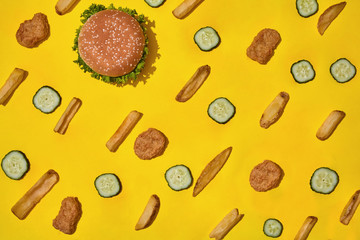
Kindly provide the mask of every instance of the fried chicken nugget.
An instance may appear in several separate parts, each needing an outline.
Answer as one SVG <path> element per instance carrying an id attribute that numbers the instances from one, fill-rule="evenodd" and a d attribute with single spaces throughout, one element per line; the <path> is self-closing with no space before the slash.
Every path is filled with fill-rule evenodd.
<path id="1" fill-rule="evenodd" d="M 281 37 L 279 33 L 275 30 L 273 29 L 264 28 L 266 29 L 261 30 L 254 39 L 251 45 L 248 47 L 247 52 L 247 56 L 253 60 L 258 62 L 261 64 L 267 64 L 267 63 L 271 58 L 274 54 L 274 51 L 280 42 L 281 41 Z"/>
<path id="2" fill-rule="evenodd" d="M 81 217 L 82 213 L 81 203 L 79 201 L 77 197 L 67 197 L 62 201 L 60 210 L 58 214 L 54 220 L 53 221 L 53 227 L 59 230 L 66 234 L 71 234 L 75 233 L 77 226 L 78 223 Z"/>
<path id="3" fill-rule="evenodd" d="M 254 167 L 250 175 L 250 184 L 254 189 L 255 190 L 259 192 L 265 192 L 274 188 L 278 187 L 284 175 L 284 173 L 280 166 L 273 162 L 269 160 L 265 160 L 265 161 L 261 163 Z"/>
<path id="4" fill-rule="evenodd" d="M 50 28 L 47 17 L 45 14 L 41 13 L 36 13 L 31 20 L 27 20 L 20 24 L 20 26 L 16 34 L 16 38 L 19 44 L 25 47 L 29 48 L 33 48 L 38 46 L 49 37 L 50 33 Z"/>
<path id="5" fill-rule="evenodd" d="M 135 153 L 140 159 L 145 160 L 149 160 L 158 156 L 162 155 L 166 148 L 168 143 L 168 139 L 167 138 L 162 132 L 158 130 L 153 128 L 149 128 L 148 130 L 140 134 L 137 138 L 134 145 L 134 149 Z"/>

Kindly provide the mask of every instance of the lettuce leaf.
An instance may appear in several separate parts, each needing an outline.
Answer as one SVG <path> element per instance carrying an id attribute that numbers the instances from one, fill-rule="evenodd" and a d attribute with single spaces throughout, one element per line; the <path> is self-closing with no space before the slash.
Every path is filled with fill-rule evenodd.
<path id="1" fill-rule="evenodd" d="M 149 52 L 148 45 L 148 39 L 146 33 L 146 28 L 142 25 L 147 23 L 144 14 L 138 15 L 136 11 L 132 9 L 119 7 L 120 8 L 115 8 L 113 4 L 107 7 L 103 5 L 97 4 L 93 4 L 80 15 L 80 20 L 82 24 L 76 31 L 76 35 L 74 40 L 73 51 L 77 52 L 78 58 L 73 62 L 79 65 L 80 69 L 85 72 L 90 72 L 92 77 L 96 79 L 101 80 L 107 83 L 122 85 L 126 83 L 135 81 L 141 72 L 145 65 L 145 59 Z M 123 11 L 123 12 L 127 13 L 136 19 L 139 23 L 144 33 L 145 39 L 145 44 L 142 57 L 133 71 L 125 75 L 117 77 L 111 77 L 99 74 L 90 68 L 80 56 L 79 52 L 78 43 L 78 39 L 80 31 L 83 25 L 87 20 L 89 18 L 94 14 L 101 11 L 105 10 L 110 9 Z"/>

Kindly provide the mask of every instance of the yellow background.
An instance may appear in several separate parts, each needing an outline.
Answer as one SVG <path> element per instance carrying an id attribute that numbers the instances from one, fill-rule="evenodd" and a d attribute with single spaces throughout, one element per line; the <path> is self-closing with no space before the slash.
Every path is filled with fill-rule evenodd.
<path id="1" fill-rule="evenodd" d="M 346 57 L 360 70 L 359 41 L 360 1 L 350 0 L 343 11 L 322 36 L 316 30 L 317 21 L 322 12 L 337 1 L 319 0 L 319 13 L 309 18 L 302 18 L 297 13 L 294 0 L 219 1 L 206 0 L 185 20 L 176 19 L 171 12 L 182 1 L 168 0 L 159 8 L 151 8 L 142 0 L 114 1 L 115 6 L 126 6 L 146 15 L 153 22 L 150 35 L 150 52 L 144 78 L 135 86 L 116 87 L 91 78 L 89 74 L 84 74 L 73 61 L 77 55 L 71 50 L 76 29 L 80 24 L 80 15 L 93 1 L 82 0 L 71 13 L 61 16 L 57 15 L 54 8 L 56 1 L 2 1 L 0 20 L 0 83 L 4 83 L 15 66 L 29 71 L 29 76 L 19 87 L 6 107 L 0 106 L 0 156 L 14 149 L 22 150 L 29 159 L 32 168 L 21 181 L 11 180 L 0 172 L 0 239 L 149 239 L 190 240 L 209 239 L 208 234 L 229 211 L 236 207 L 246 217 L 227 235 L 226 239 L 270 239 L 262 233 L 263 222 L 268 218 L 278 218 L 285 228 L 280 239 L 293 239 L 307 216 L 316 215 L 319 219 L 308 239 L 360 240 L 360 209 L 347 227 L 339 222 L 340 213 L 352 194 L 359 188 L 360 152 L 359 144 L 360 128 L 359 91 L 360 87 L 359 74 L 348 83 L 339 84 L 330 76 L 329 67 L 337 58 Z M 216 177 L 196 198 L 192 198 L 192 188 L 179 192 L 171 191 L 164 178 L 164 172 L 175 164 L 186 164 L 191 170 L 195 181 L 206 164 L 227 146 L 233 146 L 233 151 L 228 161 Z M 48 169 L 57 170 L 61 180 L 22 222 L 9 211 L 16 202 Z M 17 43 L 15 34 L 21 22 L 32 17 L 37 12 L 46 13 L 50 24 L 51 37 L 36 49 L 27 49 Z M 248 181 L 251 169 L 266 158 L 278 163 L 286 173 L 279 187 L 266 193 L 254 192 Z M 274 28 L 281 34 L 282 40 L 273 57 L 267 65 L 261 65 L 246 57 L 246 50 L 257 33 L 264 28 Z M 157 128 L 166 134 L 170 143 L 162 156 L 146 162 L 134 155 L 133 146 L 136 136 L 150 127 Z M 69 237 L 52 227 L 52 221 L 58 213 L 62 200 L 68 196 L 77 196 L 82 204 L 83 214 L 75 234 Z M 340 181 L 335 191 L 329 195 L 316 194 L 310 189 L 309 180 L 314 170 L 324 166 L 338 171 Z M 104 145 L 132 109 L 144 113 L 143 117 L 116 153 L 111 153 Z M 32 96 L 42 85 L 50 85 L 62 95 L 62 104 L 54 113 L 45 115 L 32 105 Z M 290 100 L 281 119 L 267 130 L 259 126 L 260 116 L 266 107 L 280 91 L 289 92 Z M 199 91 L 186 103 L 175 102 L 175 96 L 200 65 L 211 65 L 211 74 Z M 207 106 L 213 99 L 226 96 L 236 107 L 236 116 L 225 125 L 217 124 L 207 116 Z M 123 189 L 120 195 L 110 199 L 100 198 L 93 184 L 95 177 L 106 172 L 114 172 L 121 180 Z M 201 52 L 193 41 L 193 34 L 203 26 L 211 26 L 218 31 L 222 41 L 219 47 L 210 52 Z M 153 225 L 145 230 L 135 231 L 134 227 L 151 194 L 157 194 L 161 201 L 160 211 Z M 347 114 L 333 135 L 322 143 L 314 135 L 331 110 L 343 110 Z M 54 133 L 53 129 L 73 96 L 79 98 L 84 102 L 65 135 Z M 317 74 L 314 80 L 302 85 L 295 82 L 290 73 L 290 64 L 301 59 L 308 59 L 313 65 Z M 104 0 L 95 2 L 108 6 L 112 1 Z"/>

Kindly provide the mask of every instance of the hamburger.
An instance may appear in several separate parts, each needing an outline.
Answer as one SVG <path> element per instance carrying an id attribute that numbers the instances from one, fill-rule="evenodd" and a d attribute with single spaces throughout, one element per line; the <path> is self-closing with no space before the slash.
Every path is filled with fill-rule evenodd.
<path id="1" fill-rule="evenodd" d="M 90 72 L 92 77 L 99 79 L 105 82 L 116 84 L 122 84 L 136 80 L 145 64 L 145 59 L 148 53 L 148 40 L 146 34 L 146 30 L 142 24 L 146 22 L 144 15 L 138 15 L 136 11 L 126 8 L 115 8 L 112 4 L 107 8 L 102 5 L 92 4 L 81 16 L 82 25 L 77 29 L 73 49 L 78 55 L 78 59 L 74 61 L 85 72 Z"/>

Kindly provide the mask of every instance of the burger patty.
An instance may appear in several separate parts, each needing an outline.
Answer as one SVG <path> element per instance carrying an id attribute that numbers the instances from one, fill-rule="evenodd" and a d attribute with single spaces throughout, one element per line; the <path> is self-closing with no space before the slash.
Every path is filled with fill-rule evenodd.
<path id="1" fill-rule="evenodd" d="M 80 220 L 82 213 L 81 204 L 76 197 L 67 197 L 62 201 L 60 210 L 58 214 L 54 220 L 53 221 L 53 227 L 67 234 L 73 234 L 76 230 L 77 225 L 79 220 Z"/>
<path id="2" fill-rule="evenodd" d="M 141 159 L 145 160 L 149 160 L 158 156 L 162 155 L 166 148 L 168 141 L 166 137 L 162 132 L 158 130 L 153 128 L 149 128 L 148 130 L 140 134 L 137 138 L 134 145 L 134 150 L 136 155 Z"/>
<path id="3" fill-rule="evenodd" d="M 79 52 L 80 56 L 91 69 L 98 73 L 106 76 L 115 77 L 122 76 L 133 71 L 142 57 L 145 44 L 145 37 L 142 28 L 137 20 L 125 12 L 118 10 L 103 10 L 91 16 L 82 27 L 79 35 L 78 42 Z"/>
<path id="4" fill-rule="evenodd" d="M 32 48 L 36 47 L 48 38 L 50 34 L 50 27 L 46 15 L 42 13 L 36 13 L 31 20 L 27 20 L 20 24 L 20 26 L 16 33 L 16 38 L 19 44 L 23 46 L 28 48 Z"/>
<path id="5" fill-rule="evenodd" d="M 266 64 L 271 58 L 274 54 L 274 51 L 280 42 L 281 41 L 281 37 L 279 33 L 275 30 L 273 29 L 262 29 L 257 35 L 254 39 L 251 45 L 248 47 L 247 52 L 247 56 L 253 60 L 258 62 L 261 64 Z"/>
<path id="6" fill-rule="evenodd" d="M 284 174 L 283 171 L 280 166 L 273 162 L 269 160 L 265 160 L 265 161 L 255 166 L 250 175 L 250 184 L 256 191 L 260 192 L 264 192 L 272 189 L 278 187 L 282 179 Z"/>

